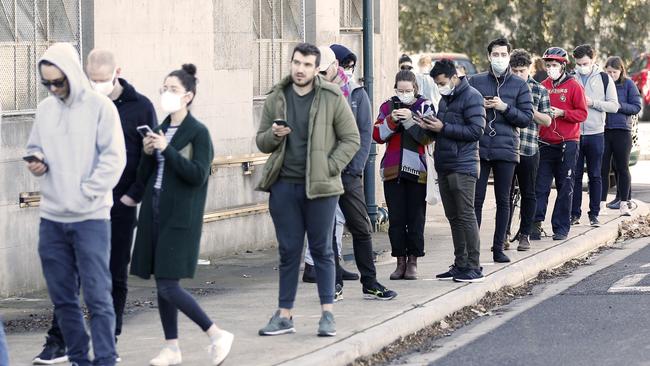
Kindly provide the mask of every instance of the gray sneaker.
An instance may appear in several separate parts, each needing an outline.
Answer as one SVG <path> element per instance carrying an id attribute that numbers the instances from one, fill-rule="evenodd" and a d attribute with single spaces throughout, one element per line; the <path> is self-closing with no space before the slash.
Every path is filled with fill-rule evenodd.
<path id="1" fill-rule="evenodd" d="M 531 246 L 530 245 L 529 236 L 527 235 L 520 235 L 519 238 L 519 244 L 517 248 L 518 251 L 527 251 L 529 250 Z"/>
<path id="2" fill-rule="evenodd" d="M 271 336 L 284 334 L 291 333 L 295 333 L 295 330 L 292 319 L 288 318 L 280 317 L 280 311 L 278 310 L 272 317 L 266 327 L 259 330 L 259 335 L 264 336 Z"/>
<path id="3" fill-rule="evenodd" d="M 334 317 L 332 313 L 328 311 L 324 311 L 319 322 L 318 335 L 322 337 L 329 336 L 336 336 L 335 322 Z"/>

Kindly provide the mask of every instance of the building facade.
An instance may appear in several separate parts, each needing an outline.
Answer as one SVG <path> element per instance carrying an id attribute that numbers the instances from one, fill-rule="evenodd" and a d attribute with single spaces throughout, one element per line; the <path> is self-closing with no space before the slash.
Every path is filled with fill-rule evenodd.
<path id="1" fill-rule="evenodd" d="M 289 72 L 291 51 L 296 44 L 303 41 L 321 44 L 342 43 L 359 55 L 358 77 L 362 77 L 362 0 L 278 0 L 0 0 L 0 100 L 3 112 L 0 135 L 0 297 L 24 294 L 44 287 L 37 250 L 38 230 L 38 181 L 27 172 L 21 159 L 32 124 L 37 103 L 47 95 L 36 71 L 36 61 L 50 43 L 62 41 L 73 43 L 83 59 L 93 47 L 112 50 L 115 54 L 123 76 L 158 107 L 158 89 L 169 72 L 188 62 L 196 64 L 199 82 L 192 113 L 209 127 L 213 140 L 216 158 L 212 166 L 202 245 L 202 258 L 214 258 L 240 251 L 267 248 L 275 245 L 275 235 L 268 211 L 266 194 L 254 190 L 266 157 L 256 149 L 255 137 L 266 92 Z M 398 50 L 398 0 L 374 0 L 374 44 L 375 106 L 392 93 Z M 159 120 L 164 117 L 159 109 Z"/>

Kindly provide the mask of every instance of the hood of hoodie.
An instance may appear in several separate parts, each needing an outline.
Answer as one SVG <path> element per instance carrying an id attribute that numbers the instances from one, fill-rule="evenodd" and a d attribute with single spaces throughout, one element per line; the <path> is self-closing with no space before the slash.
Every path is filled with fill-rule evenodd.
<path id="1" fill-rule="evenodd" d="M 69 87 L 69 95 L 62 103 L 70 106 L 82 100 L 87 90 L 91 90 L 91 86 L 85 74 L 81 65 L 80 58 L 75 48 L 70 43 L 55 43 L 45 51 L 43 55 L 39 60 L 39 65 L 41 61 L 46 61 L 54 65 L 61 70 L 67 79 Z M 40 66 L 39 73 L 40 75 Z"/>

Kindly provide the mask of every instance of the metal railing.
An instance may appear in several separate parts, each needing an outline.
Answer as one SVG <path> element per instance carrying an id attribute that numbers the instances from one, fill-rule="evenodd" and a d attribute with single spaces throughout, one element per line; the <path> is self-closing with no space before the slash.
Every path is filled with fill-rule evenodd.
<path id="1" fill-rule="evenodd" d="M 255 55 L 257 62 L 254 67 L 254 96 L 259 97 L 265 94 L 278 82 L 285 76 L 289 74 L 291 54 L 294 47 L 305 39 L 304 20 L 305 15 L 304 8 L 304 0 L 254 0 L 254 7 L 253 28 L 255 33 L 256 41 Z"/>
<path id="2" fill-rule="evenodd" d="M 47 96 L 47 90 L 39 88 L 40 80 L 37 68 L 37 61 L 48 47 L 54 42 L 68 42 L 74 45 L 81 56 L 82 49 L 81 0 L 0 0 L 0 100 L 5 114 L 12 115 L 33 113 L 39 101 Z"/>

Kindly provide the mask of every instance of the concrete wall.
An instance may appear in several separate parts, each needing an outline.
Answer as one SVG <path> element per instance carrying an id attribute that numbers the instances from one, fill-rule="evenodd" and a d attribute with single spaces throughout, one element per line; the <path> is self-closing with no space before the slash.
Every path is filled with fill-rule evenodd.
<path id="1" fill-rule="evenodd" d="M 255 43 L 252 21 L 253 3 L 249 1 L 215 0 L 95 0 L 90 12 L 94 13 L 92 42 L 85 43 L 114 51 L 122 70 L 122 75 L 158 107 L 158 91 L 166 74 L 190 61 L 197 66 L 199 82 L 192 113 L 210 129 L 217 157 L 234 156 L 258 152 L 254 140 L 263 101 L 253 100 L 253 68 L 257 62 L 254 55 Z M 0 149 L 0 297 L 25 293 L 44 287 L 37 251 L 38 208 L 18 208 L 19 192 L 38 191 L 38 182 L 26 172 L 21 158 L 34 116 L 19 117 L 5 118 L 2 124 Z M 202 246 L 202 257 L 217 257 L 238 251 L 268 247 L 275 244 L 275 233 L 267 213 L 212 222 L 205 225 Z M 241 167 L 219 168 L 211 177 L 206 212 L 267 202 L 268 195 L 253 190 L 261 174 L 261 166 L 257 166 L 252 175 L 244 175 Z M 396 70 L 397 46 L 397 0 L 384 0 L 380 2 L 382 18 L 380 33 L 375 34 L 375 89 L 374 114 L 380 102 L 392 93 L 392 79 Z M 361 56 L 362 44 L 360 34 L 341 33 L 339 29 L 339 1 L 307 0 L 305 9 L 306 39 L 317 44 L 344 43 Z M 378 202 L 382 202 L 381 183 L 378 179 Z M 163 117 L 158 108 L 159 120 Z"/>

